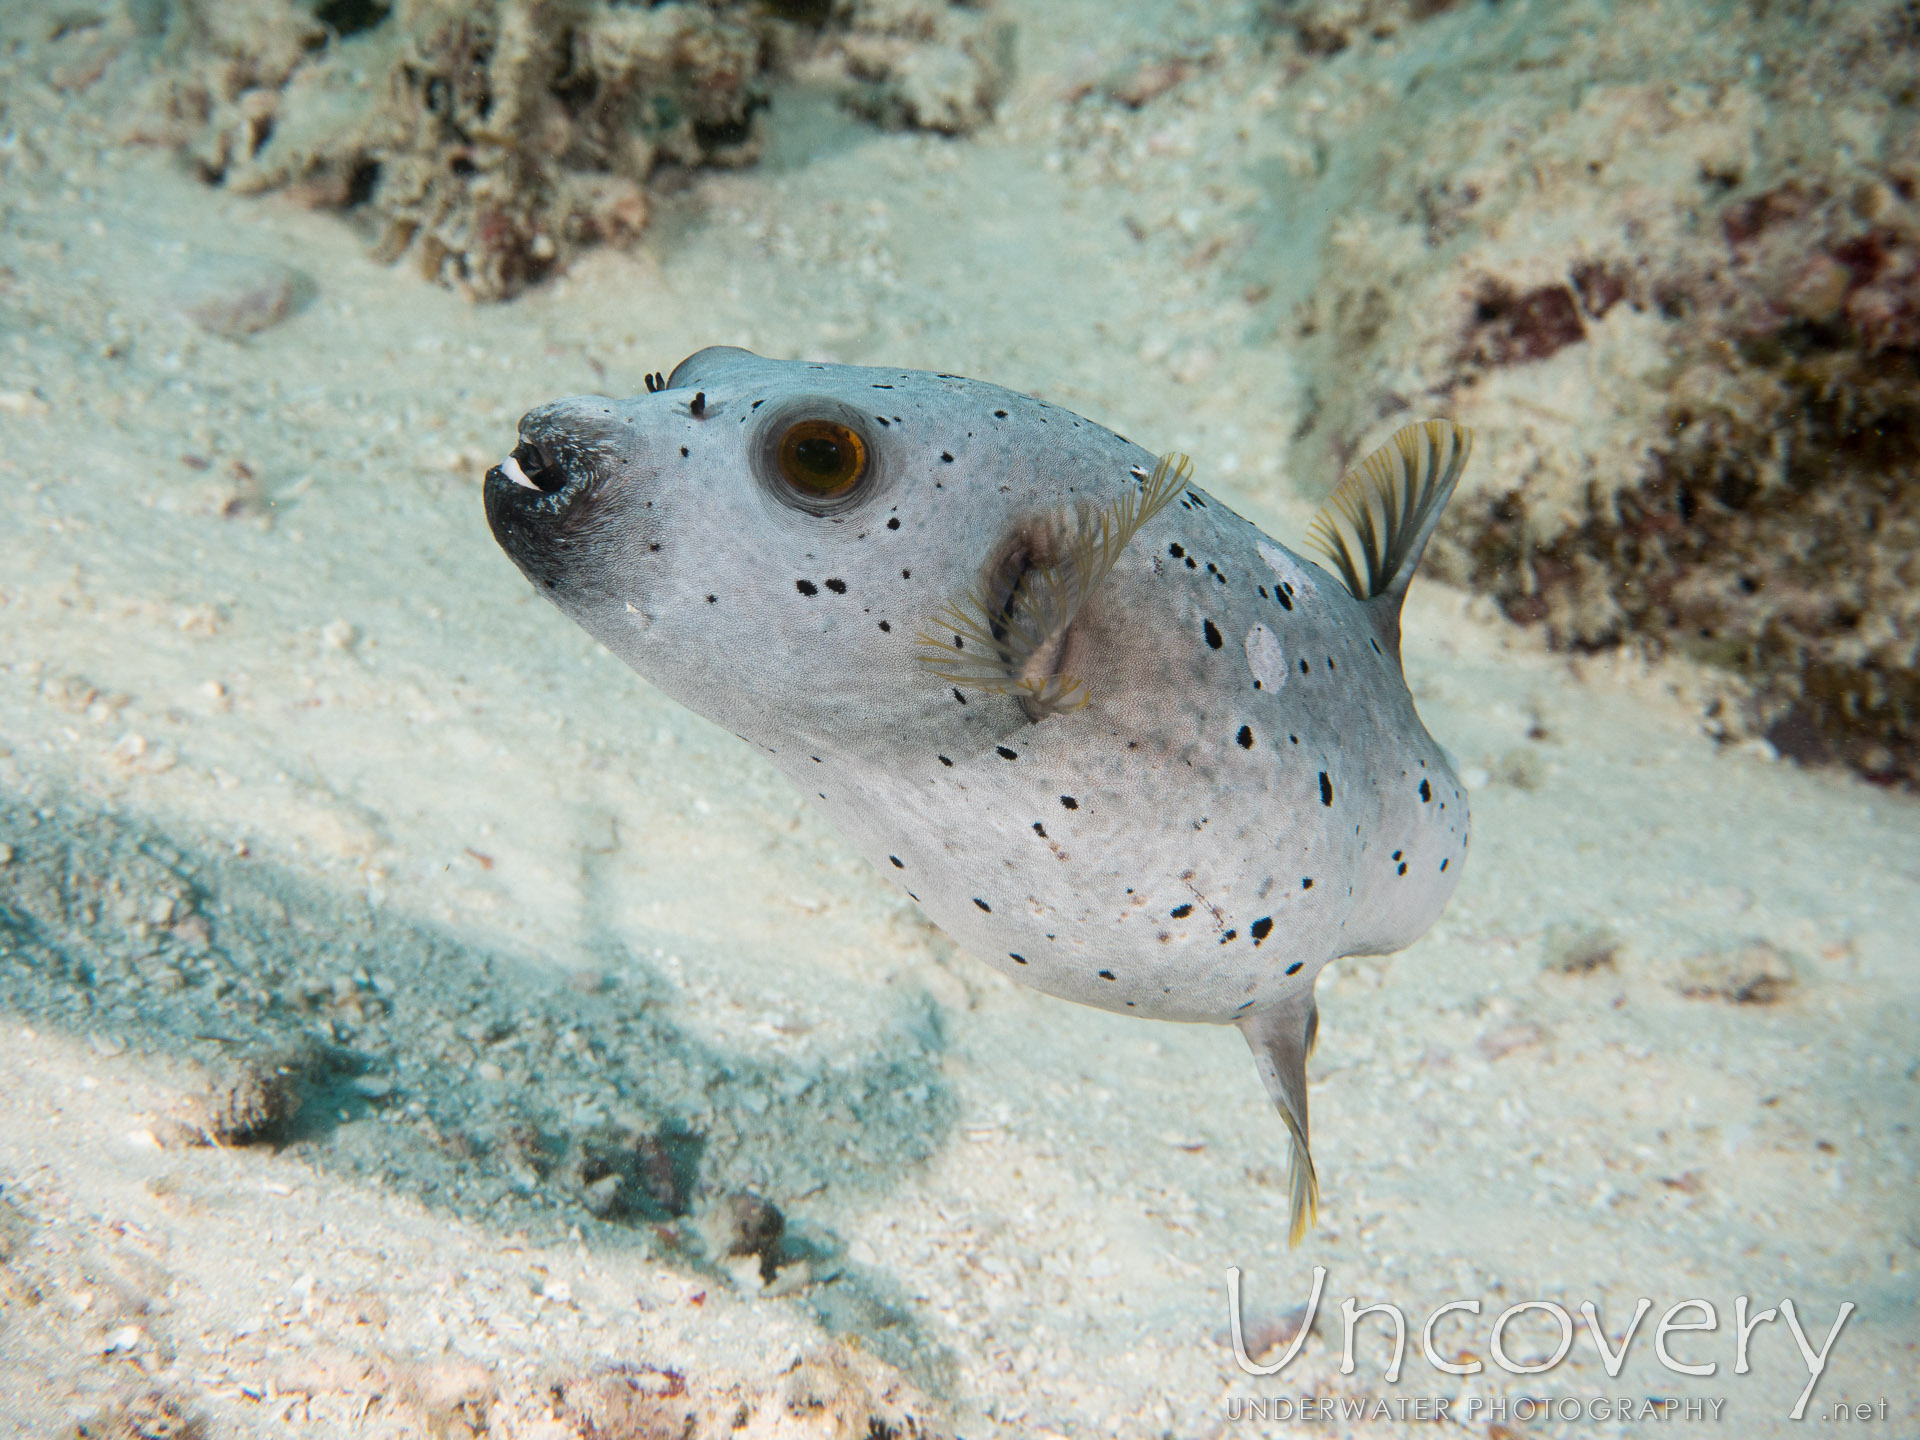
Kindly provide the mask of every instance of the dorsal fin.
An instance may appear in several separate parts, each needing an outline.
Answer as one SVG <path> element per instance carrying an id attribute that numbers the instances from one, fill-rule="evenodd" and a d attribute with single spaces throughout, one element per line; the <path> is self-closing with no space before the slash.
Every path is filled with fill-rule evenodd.
<path id="1" fill-rule="evenodd" d="M 1347 474 L 1313 520 L 1308 532 L 1309 543 L 1326 555 L 1349 590 L 1361 601 L 1381 600 L 1385 615 L 1377 624 L 1389 623 L 1397 644 L 1399 605 L 1428 541 L 1467 464 L 1472 446 L 1472 432 L 1450 421 L 1430 420 L 1407 425 Z"/>
<path id="2" fill-rule="evenodd" d="M 938 677 L 957 687 L 1021 696 L 1034 719 L 1084 708 L 1091 696 L 1086 680 L 1055 669 L 1066 633 L 1086 602 L 1103 583 L 1139 530 L 1185 490 L 1193 468 L 1185 454 L 1163 455 L 1150 476 L 1141 476 L 1141 486 L 1102 508 L 1086 507 L 1071 514 L 1075 530 L 1055 562 L 1025 571 L 1004 604 L 997 607 L 976 591 L 937 611 L 932 621 L 953 636 L 952 644 L 923 631 L 917 635 L 918 660 Z"/>

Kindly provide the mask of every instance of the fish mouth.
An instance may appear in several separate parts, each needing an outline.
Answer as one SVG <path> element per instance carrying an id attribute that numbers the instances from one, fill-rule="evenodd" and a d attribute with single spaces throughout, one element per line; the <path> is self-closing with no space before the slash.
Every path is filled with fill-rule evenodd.
<path id="1" fill-rule="evenodd" d="M 509 454 L 486 472 L 485 480 L 490 506 L 496 490 L 522 504 L 541 498 L 561 495 L 582 477 L 583 467 L 570 461 L 577 460 L 564 436 L 534 423 L 534 415 L 522 421 L 517 443 Z M 527 492 L 525 497 L 512 497 L 511 491 Z"/>
<path id="2" fill-rule="evenodd" d="M 519 487 L 541 494 L 551 494 L 564 487 L 565 478 L 548 465 L 537 447 L 522 441 L 508 457 L 490 471 L 487 478 L 491 481 L 497 473 Z M 528 473 L 527 465 L 532 465 L 533 475 Z M 540 476 L 541 480 L 535 480 L 534 475 Z"/>
<path id="3" fill-rule="evenodd" d="M 537 411 L 523 419 L 513 451 L 486 472 L 482 491 L 489 526 L 498 544 L 531 581 L 548 590 L 558 589 L 572 551 L 576 549 L 596 509 L 595 496 L 603 490 L 604 452 L 562 428 L 546 423 L 546 416 Z"/>

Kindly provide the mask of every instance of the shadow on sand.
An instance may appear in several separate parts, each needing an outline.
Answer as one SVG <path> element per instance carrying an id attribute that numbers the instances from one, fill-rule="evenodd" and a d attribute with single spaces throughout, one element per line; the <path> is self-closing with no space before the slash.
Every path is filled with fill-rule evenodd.
<path id="1" fill-rule="evenodd" d="M 858 1332 L 869 1349 L 941 1390 L 951 1363 L 912 1321 L 904 1295 L 885 1272 L 850 1264 L 822 1210 L 883 1195 L 945 1143 L 956 1106 L 941 1078 L 939 1011 L 924 994 L 907 1002 L 866 1053 L 813 1055 L 791 1064 L 719 1050 L 679 1028 L 668 1014 L 670 989 L 630 954 L 607 956 L 619 978 L 586 994 L 552 974 L 330 891 L 320 879 L 158 830 L 72 798 L 51 801 L 0 790 L 0 951 L 0 1011 L 188 1069 L 207 1097 L 183 1122 L 230 1143 L 268 1143 L 317 1167 L 380 1185 L 491 1228 L 555 1236 L 576 1225 L 599 1246 L 641 1246 L 670 1263 L 711 1274 L 714 1227 L 699 1221 L 726 1197 L 750 1190 L 784 1208 L 811 1200 L 765 1256 L 768 1268 L 805 1258 L 817 1280 L 801 1296 L 831 1333 Z"/>

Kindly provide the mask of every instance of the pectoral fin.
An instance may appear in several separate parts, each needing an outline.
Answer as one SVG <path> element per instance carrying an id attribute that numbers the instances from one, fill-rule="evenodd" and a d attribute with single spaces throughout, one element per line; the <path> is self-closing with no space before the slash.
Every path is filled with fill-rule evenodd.
<path id="1" fill-rule="evenodd" d="M 951 636 L 952 642 L 923 630 L 917 637 L 918 659 L 932 674 L 957 687 L 1021 696 L 1034 719 L 1084 708 L 1091 696 L 1086 680 L 1057 670 L 1068 629 L 1141 528 L 1185 490 L 1193 468 L 1186 455 L 1164 455 L 1150 476 L 1141 475 L 1141 484 L 1103 508 L 1080 510 L 1058 518 L 1062 528 L 1070 518 L 1072 533 L 1052 562 L 1026 570 L 1002 605 L 974 592 L 935 613 L 933 626 Z"/>
<path id="2" fill-rule="evenodd" d="M 1258 1071 L 1288 1130 L 1291 1142 L 1288 1177 L 1290 1197 L 1289 1245 L 1296 1246 L 1315 1219 L 1318 1203 L 1318 1184 L 1310 1150 L 1306 1064 L 1314 1044 L 1317 1027 L 1317 1008 L 1311 989 L 1275 1008 L 1243 1019 L 1238 1023 L 1253 1053 Z"/>

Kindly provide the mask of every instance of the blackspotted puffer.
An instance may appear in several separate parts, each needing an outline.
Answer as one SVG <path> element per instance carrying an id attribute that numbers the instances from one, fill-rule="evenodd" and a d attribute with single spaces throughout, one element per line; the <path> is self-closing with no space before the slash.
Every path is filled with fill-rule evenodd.
<path id="1" fill-rule="evenodd" d="M 495 538 L 538 590 L 656 687 L 761 749 L 864 855 L 966 949 L 1018 982 L 1071 1001 L 1144 1018 L 1238 1025 L 1292 1137 L 1292 1237 L 1297 1240 L 1317 1206 L 1304 1071 L 1315 1033 L 1314 981 L 1331 959 L 1401 950 L 1434 923 L 1458 879 L 1468 842 L 1468 801 L 1416 713 L 1399 664 L 1399 612 L 1409 579 L 1465 464 L 1471 437 L 1444 421 L 1410 425 L 1343 480 L 1309 533 L 1324 562 L 1303 559 L 1188 481 L 1189 467 L 1042 400 L 953 375 L 763 359 L 740 349 L 708 348 L 626 401 L 583 395 L 546 404 L 523 417 L 513 454 L 487 474 L 485 504 Z"/>

